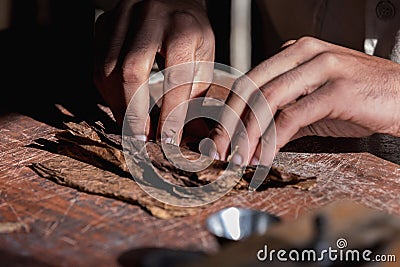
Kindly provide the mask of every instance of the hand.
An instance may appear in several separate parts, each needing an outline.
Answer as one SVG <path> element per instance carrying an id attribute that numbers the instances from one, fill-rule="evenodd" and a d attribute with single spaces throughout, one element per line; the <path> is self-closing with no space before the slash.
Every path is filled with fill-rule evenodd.
<path id="1" fill-rule="evenodd" d="M 213 130 L 212 137 L 216 144 L 216 148 L 220 158 L 225 158 L 230 145 L 238 148 L 234 162 L 240 164 L 260 164 L 269 165 L 273 159 L 270 152 L 276 152 L 291 140 L 302 136 L 311 135 L 341 137 L 356 137 L 367 136 L 373 133 L 385 133 L 400 137 L 400 65 L 390 61 L 331 44 L 309 37 L 305 37 L 296 41 L 292 41 L 279 53 L 262 63 L 246 75 L 256 84 L 251 87 L 244 76 L 236 81 L 233 90 L 227 101 L 227 105 L 244 118 L 244 125 L 248 134 L 248 141 L 243 138 L 244 134 L 236 131 L 231 145 L 227 131 L 221 125 L 229 125 L 229 129 L 234 129 L 239 121 L 234 119 L 231 113 L 223 112 L 219 125 Z M 264 138 L 270 135 L 265 132 L 272 119 L 272 114 L 275 118 L 276 132 L 276 150 L 267 149 L 262 154 L 263 142 L 267 147 L 270 141 Z M 252 112 L 247 111 L 245 102 L 249 103 L 254 108 Z M 270 106 L 265 105 L 265 98 Z M 245 97 L 242 101 L 238 95 Z M 261 95 L 254 98 L 257 93 Z"/>
<path id="2" fill-rule="evenodd" d="M 112 111 L 117 123 L 122 124 L 125 113 L 131 98 L 133 102 L 128 106 L 133 108 L 129 114 L 128 118 L 132 133 L 136 137 L 143 139 L 147 138 L 150 132 L 148 111 L 149 95 L 148 91 L 141 91 L 132 99 L 140 86 L 147 82 L 157 54 L 163 58 L 166 70 L 161 111 L 158 128 L 158 136 L 160 136 L 160 127 L 167 119 L 172 110 L 181 103 L 191 98 L 204 94 L 209 84 L 187 84 L 179 86 L 182 82 L 195 80 L 212 81 L 213 69 L 210 64 L 181 68 L 169 71 L 168 67 L 192 61 L 214 61 L 214 36 L 206 14 L 205 5 L 202 0 L 179 0 L 175 1 L 153 0 L 136 1 L 132 0 L 122 0 L 116 8 L 100 16 L 96 22 L 95 41 L 95 84 Z M 182 106 L 180 112 L 174 112 L 168 119 L 168 126 L 166 136 L 176 135 L 183 125 L 187 107 Z M 171 90 L 178 86 L 178 90 Z"/>

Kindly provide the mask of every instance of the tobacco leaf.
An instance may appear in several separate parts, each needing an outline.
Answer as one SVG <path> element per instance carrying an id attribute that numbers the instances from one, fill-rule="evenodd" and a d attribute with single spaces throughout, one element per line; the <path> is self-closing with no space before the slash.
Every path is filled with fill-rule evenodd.
<path id="1" fill-rule="evenodd" d="M 31 166 L 40 176 L 54 181 L 62 185 L 68 186 L 87 193 L 96 194 L 121 200 L 130 203 L 140 205 L 156 217 L 166 219 L 194 214 L 196 210 L 192 208 L 181 208 L 165 204 L 156 200 L 143 191 L 135 181 L 129 178 L 120 176 L 112 172 L 101 169 L 89 164 L 65 156 L 59 155 L 59 156 L 41 163 L 35 163 Z"/>
<path id="2" fill-rule="evenodd" d="M 198 190 L 190 194 L 183 192 L 180 187 L 189 188 L 211 184 L 215 192 L 221 192 L 234 186 L 234 193 L 248 188 L 249 182 L 256 169 L 253 165 L 243 168 L 236 166 L 228 168 L 228 162 L 210 159 L 186 148 L 152 142 L 130 141 L 129 158 L 134 160 L 125 161 L 124 151 L 122 149 L 122 140 L 120 136 L 106 134 L 100 129 L 83 122 L 79 124 L 73 123 L 66 123 L 66 130 L 57 133 L 59 157 L 39 163 L 33 164 L 32 168 L 44 177 L 85 192 L 111 197 L 140 205 L 159 218 L 169 218 L 193 214 L 197 208 L 186 208 L 162 203 L 148 195 L 143 189 L 151 193 L 156 193 L 164 199 L 168 199 L 168 203 L 175 203 L 183 198 L 191 203 L 198 203 L 211 202 L 214 196 Z M 285 171 L 282 167 L 272 166 L 267 177 L 260 188 L 291 186 L 307 191 L 316 185 L 316 177 L 305 177 Z M 190 160 L 192 167 L 200 167 L 209 162 L 209 167 L 194 172 L 183 170 L 187 160 Z M 168 182 L 172 186 L 168 191 L 163 187 L 155 187 L 151 179 Z M 174 151 L 167 157 L 165 151 Z"/>

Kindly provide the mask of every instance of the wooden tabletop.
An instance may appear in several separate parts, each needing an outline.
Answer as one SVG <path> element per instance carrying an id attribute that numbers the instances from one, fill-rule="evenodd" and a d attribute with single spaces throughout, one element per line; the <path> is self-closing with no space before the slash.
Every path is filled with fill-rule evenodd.
<path id="1" fill-rule="evenodd" d="M 41 122 L 28 116 L 15 113 L 4 113 L 0 119 L 0 262 L 16 266 L 26 265 L 35 266 L 117 266 L 121 264 L 123 255 L 148 248 L 163 248 L 204 252 L 208 253 L 218 251 L 219 245 L 215 238 L 207 232 L 204 222 L 208 215 L 224 207 L 231 206 L 249 207 L 269 212 L 285 219 L 292 219 L 307 211 L 312 210 L 338 199 L 348 198 L 367 206 L 400 216 L 400 175 L 398 139 L 388 137 L 376 136 L 369 139 L 325 139 L 307 138 L 291 144 L 285 148 L 285 152 L 278 155 L 276 160 L 296 172 L 310 175 L 315 174 L 318 178 L 318 185 L 310 191 L 303 191 L 292 188 L 274 188 L 252 194 L 245 192 L 235 196 L 222 198 L 206 209 L 199 209 L 199 213 L 193 216 L 168 220 L 163 220 L 153 217 L 138 206 L 99 196 L 87 194 L 55 183 L 40 177 L 28 167 L 29 165 L 55 156 L 49 152 L 27 146 L 40 138 L 51 139 L 56 128 L 47 123 Z M 54 114 L 48 113 L 47 116 L 54 118 Z"/>

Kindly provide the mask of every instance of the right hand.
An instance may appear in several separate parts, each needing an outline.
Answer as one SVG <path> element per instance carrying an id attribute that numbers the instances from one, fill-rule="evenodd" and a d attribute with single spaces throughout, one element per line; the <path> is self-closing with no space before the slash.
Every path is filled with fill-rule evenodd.
<path id="1" fill-rule="evenodd" d="M 168 117 L 172 110 L 181 103 L 190 99 L 204 94 L 208 87 L 207 83 L 195 84 L 187 83 L 181 86 L 182 82 L 194 79 L 211 82 L 213 75 L 213 68 L 208 67 L 186 68 L 183 72 L 181 68 L 169 71 L 169 67 L 187 62 L 200 61 L 214 61 L 214 36 L 206 12 L 204 0 L 178 0 L 174 1 L 160 0 L 121 0 L 117 7 L 112 10 L 101 15 L 96 22 L 95 39 L 95 84 L 112 111 L 117 123 L 122 124 L 126 110 L 131 99 L 141 85 L 147 81 L 157 54 L 162 56 L 166 70 L 163 91 L 164 92 L 159 123 L 153 130 L 157 131 L 157 137 L 161 137 L 160 128 L 168 120 L 165 136 L 176 136 L 184 124 L 187 108 L 184 104 L 181 110 Z M 134 97 L 130 105 L 129 122 L 132 133 L 136 138 L 147 139 L 150 133 L 150 127 L 148 111 L 149 95 L 148 91 Z"/>
<path id="2" fill-rule="evenodd" d="M 226 107 L 217 125 L 211 135 L 216 145 L 216 150 L 209 153 L 219 155 L 221 159 L 225 159 L 229 152 L 229 146 L 238 148 L 232 159 L 234 163 L 241 165 L 270 165 L 275 154 L 291 140 L 304 136 L 310 135 L 340 137 L 362 137 L 377 133 L 400 136 L 400 64 L 313 38 L 304 37 L 287 44 L 284 50 L 263 62 L 237 80 L 227 101 Z M 276 148 L 274 152 L 274 132 L 270 126 L 276 126 Z M 243 118 L 243 127 L 238 127 L 241 118 Z M 274 117 L 275 124 L 271 123 Z"/>

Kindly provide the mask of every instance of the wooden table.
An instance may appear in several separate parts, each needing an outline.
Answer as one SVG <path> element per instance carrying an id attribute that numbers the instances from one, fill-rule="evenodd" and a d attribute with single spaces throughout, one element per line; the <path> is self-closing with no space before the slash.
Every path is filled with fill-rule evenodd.
<path id="1" fill-rule="evenodd" d="M 137 206 L 104 197 L 84 193 L 59 185 L 40 177 L 28 167 L 30 163 L 37 162 L 53 157 L 51 153 L 27 146 L 39 138 L 50 138 L 56 128 L 27 116 L 16 113 L 6 113 L 0 116 L 0 223 L 13 223 L 20 226 L 8 233 L 0 233 L 0 263 L 11 263 L 15 266 L 29 265 L 34 266 L 118 266 L 121 255 L 143 248 L 165 248 L 207 252 L 218 251 L 218 242 L 206 231 L 204 221 L 209 214 L 229 205 L 253 208 L 270 212 L 285 219 L 295 218 L 302 213 L 319 207 L 337 199 L 349 198 L 364 205 L 386 211 L 400 216 L 400 166 L 367 153 L 357 153 L 367 149 L 399 164 L 399 143 L 396 138 L 383 144 L 380 137 L 375 137 L 369 140 L 304 139 L 290 145 L 285 150 L 297 151 L 332 152 L 337 151 L 346 153 L 283 153 L 278 156 L 278 161 L 286 162 L 295 172 L 318 173 L 318 187 L 306 192 L 291 188 L 272 188 L 255 195 L 244 192 L 234 197 L 225 197 L 212 204 L 209 208 L 200 210 L 196 216 L 166 220 L 154 218 Z M 46 115 L 55 118 L 51 112 Z"/>

